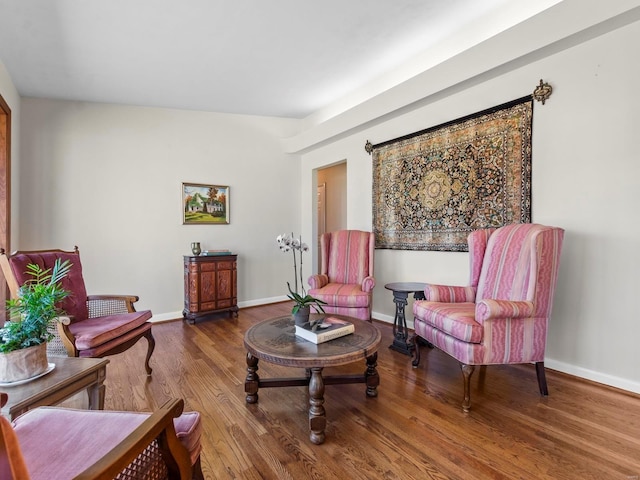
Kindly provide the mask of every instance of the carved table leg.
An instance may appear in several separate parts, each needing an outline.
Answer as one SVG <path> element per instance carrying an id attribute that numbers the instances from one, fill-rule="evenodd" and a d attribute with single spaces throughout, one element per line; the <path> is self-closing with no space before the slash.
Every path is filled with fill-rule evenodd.
<path id="1" fill-rule="evenodd" d="M 104 384 L 106 377 L 106 365 L 98 371 L 98 378 L 97 382 L 91 385 L 87 388 L 88 400 L 88 405 L 90 410 L 104 410 L 104 404 L 106 388 Z"/>
<path id="2" fill-rule="evenodd" d="M 250 404 L 258 403 L 259 376 L 257 372 L 258 368 L 258 358 L 253 356 L 251 353 L 247 353 L 246 361 L 247 365 L 247 376 L 245 382 L 246 402 Z"/>
<path id="3" fill-rule="evenodd" d="M 325 388 L 322 376 L 322 367 L 315 367 L 311 369 L 311 376 L 309 384 L 310 403 L 309 414 L 310 437 L 310 441 L 315 444 L 322 444 L 325 439 L 326 415 L 324 407 L 324 392 Z"/>
<path id="4" fill-rule="evenodd" d="M 366 394 L 369 397 L 377 397 L 377 388 L 380 382 L 378 373 L 376 368 L 377 366 L 377 351 L 370 356 L 366 358 L 367 368 L 365 372 Z"/>

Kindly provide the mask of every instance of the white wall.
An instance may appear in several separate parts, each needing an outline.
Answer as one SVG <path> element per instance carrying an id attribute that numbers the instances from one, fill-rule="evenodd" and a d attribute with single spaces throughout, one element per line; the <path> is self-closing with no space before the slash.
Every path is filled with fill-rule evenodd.
<path id="1" fill-rule="evenodd" d="M 640 99 L 637 94 L 640 77 L 639 51 L 640 27 L 637 8 L 626 18 L 616 17 L 614 21 L 532 55 L 523 56 L 497 70 L 488 71 L 455 88 L 444 88 L 425 102 L 417 102 L 393 113 L 374 116 L 375 104 L 360 106 L 360 121 L 339 128 L 352 134 L 329 136 L 322 142 L 311 141 L 314 131 L 293 138 L 289 145 L 306 140 L 301 176 L 305 178 L 324 165 L 346 158 L 348 163 L 349 228 L 371 229 L 371 157 L 363 150 L 366 140 L 379 143 L 530 94 L 541 77 L 552 84 L 554 93 L 544 106 L 537 102 L 534 107 L 532 221 L 566 228 L 559 283 L 549 330 L 546 366 L 640 393 L 639 350 L 640 324 L 637 320 L 636 301 L 640 287 L 640 225 L 637 205 L 640 185 L 637 138 L 640 127 Z M 426 281 L 436 283 L 466 284 L 468 275 L 467 253 L 376 250 L 376 286 L 374 293 L 374 317 L 392 321 L 394 306 L 390 292 L 383 285 L 393 281 Z M 431 87 L 427 73 L 420 80 L 408 83 L 394 93 L 415 99 Z M 454 61 L 438 67 L 437 78 L 448 77 L 451 84 L 465 77 L 465 65 Z M 499 39 L 494 39 L 492 50 L 498 56 L 504 53 Z M 493 56 L 480 57 L 491 66 Z M 314 133 L 331 131 L 326 125 Z M 303 223 L 303 235 L 312 226 Z M 566 19 L 553 17 L 554 22 L 561 23 Z M 512 43 L 504 41 L 506 50 Z"/>
<path id="2" fill-rule="evenodd" d="M 140 295 L 139 308 L 151 308 L 156 319 L 176 318 L 183 309 L 183 286 L 182 255 L 190 255 L 190 242 L 200 241 L 203 249 L 228 248 L 238 255 L 238 299 L 241 306 L 284 298 L 286 283 L 293 275 L 289 260 L 278 251 L 275 238 L 281 232 L 299 232 L 300 219 L 299 192 L 299 156 L 284 154 L 277 138 L 292 134 L 298 122 L 290 120 L 163 109 L 145 108 L 25 98 L 22 102 L 22 161 L 19 248 L 28 249 L 80 247 L 88 293 L 127 293 Z M 181 182 L 208 183 L 230 186 L 230 225 L 182 225 Z"/>

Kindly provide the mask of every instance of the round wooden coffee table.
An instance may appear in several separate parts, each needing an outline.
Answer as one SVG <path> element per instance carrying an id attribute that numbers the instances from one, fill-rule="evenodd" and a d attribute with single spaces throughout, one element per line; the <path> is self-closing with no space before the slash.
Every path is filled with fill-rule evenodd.
<path id="1" fill-rule="evenodd" d="M 354 333 L 317 345 L 296 336 L 293 320 L 290 315 L 265 320 L 249 328 L 245 335 L 244 344 L 247 351 L 247 375 L 245 383 L 246 402 L 252 404 L 258 402 L 258 388 L 296 386 L 308 386 L 310 398 L 309 417 L 310 439 L 313 444 L 322 444 L 325 439 L 326 415 L 324 407 L 324 395 L 325 385 L 356 383 L 365 383 L 367 397 L 376 397 L 379 380 L 377 369 L 377 352 L 381 339 L 381 334 L 373 324 L 355 318 L 332 314 L 332 316 L 352 322 L 356 328 Z M 257 373 L 259 359 L 279 365 L 305 368 L 307 376 L 299 378 L 261 379 Z M 366 359 L 366 369 L 365 374 L 322 376 L 323 367 L 347 364 Z M 324 315 L 313 314 L 311 318 L 318 318 Z"/>

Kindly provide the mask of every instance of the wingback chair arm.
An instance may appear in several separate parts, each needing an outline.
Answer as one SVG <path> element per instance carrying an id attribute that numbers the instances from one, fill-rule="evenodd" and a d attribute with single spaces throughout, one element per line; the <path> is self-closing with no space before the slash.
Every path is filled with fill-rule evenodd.
<path id="1" fill-rule="evenodd" d="M 136 310 L 133 304 L 139 300 L 139 296 L 129 295 L 87 295 L 87 303 L 89 310 L 89 317 L 92 318 L 104 315 L 104 313 L 93 314 L 92 312 L 96 310 L 101 312 L 105 309 L 100 306 L 109 304 L 108 311 L 113 314 L 120 313 L 128 313 L 135 312 Z"/>
<path id="2" fill-rule="evenodd" d="M 79 353 L 75 346 L 75 337 L 70 331 L 68 326 L 73 322 L 74 318 L 71 316 L 60 316 L 56 318 L 58 335 L 63 345 L 67 352 L 67 355 L 71 357 L 75 357 L 79 356 Z"/>
<path id="3" fill-rule="evenodd" d="M 363 279 L 361 286 L 363 292 L 369 292 L 373 291 L 374 288 L 376 283 L 374 277 L 370 276 L 368 276 Z"/>
<path id="4" fill-rule="evenodd" d="M 313 289 L 318 289 L 323 287 L 329 283 L 329 279 L 327 275 L 323 274 L 316 274 L 309 277 L 308 282 L 309 286 Z"/>
<path id="5" fill-rule="evenodd" d="M 188 452 L 177 438 L 173 418 L 177 418 L 183 412 L 184 404 L 183 399 L 174 399 L 166 402 L 160 409 L 155 412 L 111 451 L 90 467 L 73 479 L 76 480 L 109 480 L 114 478 L 136 459 L 147 447 L 152 442 L 157 438 L 167 466 L 172 474 L 169 478 L 192 479 L 192 467 Z"/>
<path id="6" fill-rule="evenodd" d="M 471 286 L 452 286 L 432 284 L 427 284 L 424 290 L 425 298 L 427 301 L 447 303 L 455 303 L 474 302 L 475 300 L 477 289 Z"/>
<path id="7" fill-rule="evenodd" d="M 534 316 L 535 308 L 534 303 L 529 301 L 512 301 L 506 300 L 484 299 L 476 304 L 476 308 L 475 313 L 477 321 L 482 322 L 486 320 L 504 318 L 528 318 Z"/>

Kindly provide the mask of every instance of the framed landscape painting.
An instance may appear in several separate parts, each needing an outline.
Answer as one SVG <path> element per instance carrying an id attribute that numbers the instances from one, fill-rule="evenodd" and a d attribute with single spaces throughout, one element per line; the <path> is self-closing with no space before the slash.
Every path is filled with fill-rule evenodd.
<path id="1" fill-rule="evenodd" d="M 229 224 L 229 186 L 189 183 L 182 183 L 182 198 L 183 224 L 197 225 L 206 224 Z"/>

